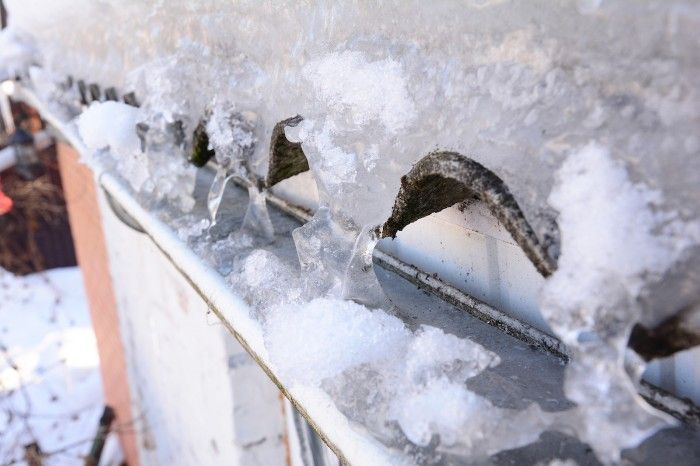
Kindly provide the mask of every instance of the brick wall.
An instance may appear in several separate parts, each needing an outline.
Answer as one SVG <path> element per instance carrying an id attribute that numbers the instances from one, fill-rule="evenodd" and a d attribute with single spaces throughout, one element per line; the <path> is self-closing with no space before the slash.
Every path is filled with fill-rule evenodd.
<path id="1" fill-rule="evenodd" d="M 136 435 L 131 432 L 129 423 L 132 419 L 131 404 L 124 351 L 121 338 L 115 298 L 109 268 L 106 245 L 99 211 L 96 188 L 92 173 L 85 165 L 79 163 L 76 151 L 64 143 L 58 143 L 57 147 L 60 169 L 78 263 L 81 267 L 99 352 L 102 378 L 106 403 L 113 407 L 117 414 L 117 424 L 124 426 L 120 434 L 121 443 L 129 466 L 138 466 L 138 455 Z"/>

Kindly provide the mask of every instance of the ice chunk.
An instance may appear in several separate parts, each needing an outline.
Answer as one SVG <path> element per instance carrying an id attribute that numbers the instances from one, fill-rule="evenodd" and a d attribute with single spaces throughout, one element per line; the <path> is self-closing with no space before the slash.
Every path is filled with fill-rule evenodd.
<path id="1" fill-rule="evenodd" d="M 136 126 L 141 143 L 141 151 L 146 158 L 147 178 L 139 190 L 150 197 L 151 201 L 156 203 L 163 199 L 170 200 L 181 212 L 189 212 L 195 204 L 192 195 L 195 182 L 196 168 L 188 163 L 184 154 L 185 138 L 185 129 L 183 121 L 172 116 L 168 116 L 169 112 L 155 111 L 145 108 L 141 108 L 141 117 Z M 122 176 L 128 177 L 124 171 L 120 170 Z"/>
<path id="2" fill-rule="evenodd" d="M 171 223 L 176 230 L 179 238 L 184 241 L 187 241 L 191 238 L 196 238 L 202 235 L 210 225 L 210 221 L 205 218 L 199 218 L 193 215 L 184 215 Z"/>
<path id="3" fill-rule="evenodd" d="M 658 279 L 674 264 L 689 247 L 700 242 L 700 224 L 683 222 L 676 213 L 662 210 L 662 193 L 631 182 L 623 166 L 611 158 L 609 150 L 595 143 L 590 143 L 569 157 L 558 173 L 558 182 L 549 199 L 550 204 L 559 211 L 558 222 L 562 237 L 561 254 L 558 261 L 559 271 L 547 283 L 546 300 L 554 306 L 567 308 L 574 312 L 553 312 L 549 314 L 550 322 L 568 344 L 575 344 L 580 333 L 596 330 L 596 311 L 589 308 L 593 299 L 601 305 L 609 305 L 615 298 L 614 283 L 618 283 L 630 297 L 637 297 L 645 284 Z"/>
<path id="4" fill-rule="evenodd" d="M 223 238 L 213 241 L 208 237 L 201 242 L 195 245 L 195 249 L 206 262 L 210 263 L 222 276 L 228 276 L 234 268 L 236 260 L 248 253 L 257 247 L 256 238 L 244 232 L 237 231 Z"/>
<path id="5" fill-rule="evenodd" d="M 477 375 L 486 368 L 497 366 L 500 362 L 500 358 L 495 354 L 485 349 L 472 341 L 447 334 L 438 328 L 422 325 L 409 346 L 404 366 L 401 370 L 405 378 L 406 386 L 424 384 L 429 380 L 442 378 L 448 373 L 452 379 L 462 382 Z"/>
<path id="6" fill-rule="evenodd" d="M 258 116 L 251 112 L 238 113 L 233 104 L 215 99 L 207 111 L 206 131 L 208 135 L 210 148 L 214 150 L 217 164 L 217 172 L 208 196 L 208 206 L 213 226 L 215 225 L 220 205 L 227 185 L 234 178 L 242 182 L 247 186 L 249 195 L 249 204 L 241 229 L 248 234 L 257 235 L 271 242 L 274 237 L 274 229 L 266 205 L 266 195 L 260 190 L 256 175 L 251 168 L 257 141 L 255 130 Z"/>
<path id="7" fill-rule="evenodd" d="M 273 253 L 263 249 L 255 249 L 234 266 L 234 271 L 229 275 L 228 280 L 253 306 L 258 312 L 257 317 L 264 319 L 269 309 L 282 304 L 300 302 L 301 288 L 297 270 L 282 261 Z"/>
<path id="8" fill-rule="evenodd" d="M 375 229 L 360 228 L 351 220 L 341 214 L 335 214 L 325 207 L 320 207 L 312 219 L 303 226 L 294 230 L 293 235 L 302 270 L 306 296 L 311 297 L 325 294 L 353 300 L 375 308 L 387 302 L 373 269 L 372 254 L 377 241 Z"/>
<path id="9" fill-rule="evenodd" d="M 440 443 L 444 445 L 453 445 L 462 433 L 467 422 L 484 415 L 490 405 L 488 401 L 466 389 L 464 382 L 489 367 L 498 365 L 500 361 L 497 355 L 486 350 L 477 344 L 445 333 L 436 327 L 422 326 L 406 348 L 405 357 L 400 363 L 383 370 L 396 372 L 390 382 L 394 387 L 381 387 L 393 394 L 388 413 L 388 419 L 396 419 L 409 440 L 419 446 L 427 446 L 435 434 L 440 435 Z"/>
<path id="10" fill-rule="evenodd" d="M 330 210 L 326 207 L 320 207 L 309 222 L 293 231 L 293 236 L 303 276 L 306 296 L 311 297 L 327 294 L 337 297 L 342 296 L 342 292 L 345 272 L 351 259 L 353 246 L 359 232 L 354 224 L 350 221 L 342 219 L 334 219 Z"/>
<path id="11" fill-rule="evenodd" d="M 669 419 L 647 405 L 639 398 L 635 386 L 643 368 L 635 368 L 632 380 L 624 365 L 627 341 L 632 327 L 643 315 L 637 298 L 645 285 L 658 280 L 681 258 L 685 250 L 700 241 L 700 229 L 697 223 L 685 223 L 673 212 L 662 210 L 662 194 L 630 180 L 624 167 L 612 159 L 607 148 L 592 142 L 570 156 L 559 171 L 557 184 L 548 201 L 558 210 L 562 244 L 558 270 L 547 282 L 543 290 L 542 311 L 556 333 L 567 343 L 573 354 L 566 373 L 565 394 L 579 406 L 572 411 L 569 421 L 583 441 L 589 442 L 604 462 L 618 462 L 621 449 L 635 446 L 649 435 L 668 424 Z"/>
<path id="12" fill-rule="evenodd" d="M 320 384 L 324 379 L 335 376 L 354 366 L 399 358 L 410 339 L 411 333 L 399 319 L 379 310 L 372 310 L 353 302 L 323 298 L 316 298 L 308 303 L 283 306 L 270 311 L 265 334 L 266 344 L 273 362 L 279 369 L 285 380 L 292 383 Z"/>
<path id="13" fill-rule="evenodd" d="M 265 328 L 266 344 L 273 362 L 289 384 L 296 383 L 322 385 L 344 411 L 365 425 L 372 426 L 375 434 L 392 436 L 386 427 L 386 420 L 395 420 L 410 441 L 424 447 L 438 434 L 442 448 L 460 448 L 463 454 L 485 454 L 524 444 L 537 438 L 545 423 L 536 406 L 521 412 L 496 409 L 485 399 L 469 391 L 464 383 L 467 379 L 500 362 L 499 357 L 475 343 L 449 335 L 434 327 L 423 326 L 414 334 L 398 319 L 379 309 L 373 310 L 352 302 L 325 298 L 318 298 L 304 304 L 298 303 L 271 308 Z M 265 271 L 271 258 L 263 252 L 256 252 L 248 258 L 242 276 L 253 286 L 261 286 L 260 280 L 271 280 L 270 272 Z M 500 417 L 515 416 L 528 423 L 528 430 L 517 434 L 521 427 L 502 428 Z M 488 433 L 503 430 L 492 438 Z M 277 273 L 277 267 L 272 267 L 272 274 Z"/>
<path id="14" fill-rule="evenodd" d="M 254 132 L 256 124 L 257 116 L 251 112 L 240 113 L 231 103 L 215 100 L 211 107 L 210 115 L 206 127 L 209 138 L 210 147 L 215 150 L 217 164 L 230 173 L 234 173 L 243 179 L 251 179 L 250 163 L 257 143 L 257 139 Z"/>
<path id="15" fill-rule="evenodd" d="M 400 396 L 390 413 L 396 419 L 409 440 L 413 443 L 420 446 L 427 446 L 435 434 L 439 435 L 441 444 L 452 445 L 457 441 L 459 435 L 468 422 L 480 417 L 486 412 L 490 405 L 486 400 L 465 389 L 463 384 L 453 383 L 441 378 L 431 381 L 415 393 L 408 396 Z"/>
<path id="16" fill-rule="evenodd" d="M 406 349 L 404 359 L 395 362 L 389 367 L 380 368 L 380 373 L 392 375 L 385 378 L 381 391 L 389 394 L 389 405 L 386 418 L 396 420 L 410 442 L 426 448 L 438 435 L 438 450 L 456 453 L 469 458 L 485 457 L 499 451 L 525 445 L 535 440 L 552 421 L 534 404 L 521 411 L 497 408 L 486 399 L 468 390 L 464 381 L 499 363 L 501 358 L 472 341 L 461 339 L 430 326 L 421 326 Z"/>

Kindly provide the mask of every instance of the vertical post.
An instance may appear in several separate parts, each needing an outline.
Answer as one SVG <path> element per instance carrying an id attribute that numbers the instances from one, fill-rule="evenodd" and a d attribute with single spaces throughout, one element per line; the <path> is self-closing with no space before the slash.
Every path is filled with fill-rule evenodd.
<path id="1" fill-rule="evenodd" d="M 0 29 L 4 29 L 7 25 L 7 12 L 2 1 L 3 0 L 0 0 Z"/>
<path id="2" fill-rule="evenodd" d="M 105 406 L 98 425 L 97 433 L 94 439 L 89 453 L 86 457 L 84 462 L 85 466 L 97 466 L 100 460 L 107 436 L 114 421 L 116 416 L 114 410 L 109 406 Z"/>

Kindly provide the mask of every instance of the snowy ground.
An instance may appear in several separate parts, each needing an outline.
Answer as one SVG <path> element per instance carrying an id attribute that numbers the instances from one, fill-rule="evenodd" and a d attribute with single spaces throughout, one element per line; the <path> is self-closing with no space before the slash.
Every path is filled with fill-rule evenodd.
<path id="1" fill-rule="evenodd" d="M 64 268 L 24 277 L 16 277 L 0 268 L 0 465 L 23 464 L 24 445 L 36 441 L 46 456 L 44 465 L 80 465 L 80 457 L 89 451 L 103 406 L 98 355 L 79 268 Z"/>

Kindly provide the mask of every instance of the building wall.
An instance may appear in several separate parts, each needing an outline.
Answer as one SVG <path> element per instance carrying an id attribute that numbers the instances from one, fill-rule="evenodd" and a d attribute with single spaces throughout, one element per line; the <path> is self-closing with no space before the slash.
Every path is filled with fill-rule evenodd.
<path id="1" fill-rule="evenodd" d="M 96 188 L 92 172 L 78 161 L 75 151 L 65 144 L 59 144 L 58 150 L 78 259 L 84 278 L 100 354 L 106 402 L 116 408 L 122 445 L 129 465 L 279 465 L 289 463 L 283 401 L 278 390 L 244 350 L 208 311 L 206 304 L 146 236 L 130 229 L 113 214 L 101 192 Z"/>
<path id="2" fill-rule="evenodd" d="M 252 466 L 283 465 L 285 461 L 283 406 L 277 389 L 252 359 L 224 328 L 202 299 L 147 236 L 126 226 L 112 212 L 105 199 L 101 199 L 102 216 L 113 282 L 124 342 L 127 365 L 142 464 L 176 466 L 239 465 Z"/>

